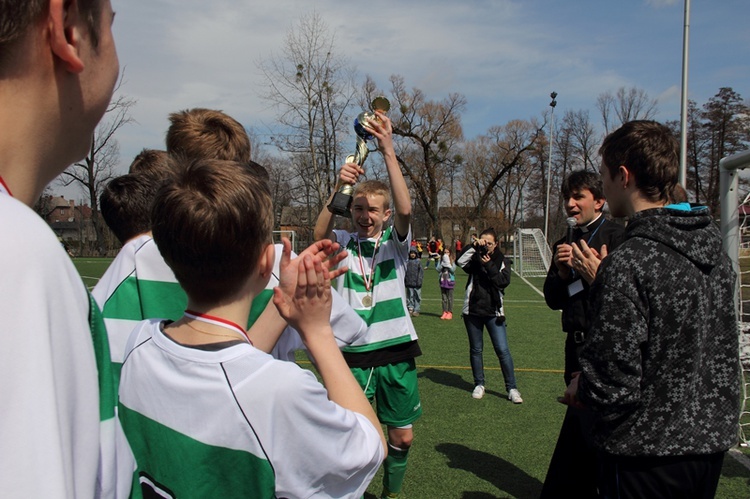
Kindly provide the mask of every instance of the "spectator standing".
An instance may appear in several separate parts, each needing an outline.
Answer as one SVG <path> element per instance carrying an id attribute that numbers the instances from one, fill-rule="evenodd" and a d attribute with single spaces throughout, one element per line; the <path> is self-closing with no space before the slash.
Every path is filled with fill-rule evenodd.
<path id="1" fill-rule="evenodd" d="M 577 353 L 582 346 L 589 329 L 590 321 L 588 314 L 589 292 L 589 278 L 573 270 L 572 244 L 584 241 L 592 251 L 604 252 L 616 248 L 624 238 L 624 227 L 607 220 L 603 213 L 605 200 L 600 176 L 593 172 L 582 170 L 573 172 L 563 181 L 562 192 L 567 216 L 575 220 L 575 227 L 553 245 L 554 257 L 544 284 L 544 295 L 548 306 L 554 310 L 562 310 L 562 328 L 566 335 L 564 380 L 567 386 L 572 377 L 572 373 L 581 371 Z M 568 407 L 542 490 L 541 499 L 561 497 L 574 490 L 575 496 L 582 499 L 597 497 L 596 478 L 596 450 L 591 439 L 591 428 L 593 418 L 590 412 Z"/>
<path id="2" fill-rule="evenodd" d="M 404 282 L 406 287 L 407 309 L 411 316 L 419 316 L 421 303 L 421 290 L 423 283 L 423 278 L 424 270 L 421 265 L 421 262 L 415 249 L 409 251 L 409 258 L 406 263 L 406 269 Z"/>
<path id="3" fill-rule="evenodd" d="M 454 261 L 449 248 L 444 248 L 443 255 L 437 265 L 437 270 L 439 274 L 439 282 L 441 293 L 441 297 L 443 313 L 440 319 L 449 320 L 453 318 L 452 310 L 453 304 L 453 292 L 455 284 L 455 275 L 456 265 Z"/>
<path id="4" fill-rule="evenodd" d="M 458 258 L 458 265 L 469 274 L 462 313 L 469 341 L 471 363 L 475 386 L 471 396 L 479 400 L 483 397 L 485 390 L 485 379 L 483 365 L 483 329 L 487 329 L 495 351 L 500 363 L 509 400 L 516 404 L 524 402 L 517 388 L 513 362 L 507 341 L 506 320 L 503 304 L 504 289 L 510 284 L 510 262 L 497 247 L 497 235 L 493 228 L 489 228 L 482 232 L 479 238 Z"/>

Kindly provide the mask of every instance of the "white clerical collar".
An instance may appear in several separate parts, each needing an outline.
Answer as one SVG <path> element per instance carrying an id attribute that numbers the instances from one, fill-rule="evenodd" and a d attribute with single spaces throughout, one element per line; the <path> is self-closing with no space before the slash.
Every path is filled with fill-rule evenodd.
<path id="1" fill-rule="evenodd" d="M 586 233 L 595 228 L 598 227 L 597 223 L 603 215 L 603 213 L 600 213 L 597 217 L 586 225 L 585 226 L 577 227 L 583 232 L 581 233 Z"/>

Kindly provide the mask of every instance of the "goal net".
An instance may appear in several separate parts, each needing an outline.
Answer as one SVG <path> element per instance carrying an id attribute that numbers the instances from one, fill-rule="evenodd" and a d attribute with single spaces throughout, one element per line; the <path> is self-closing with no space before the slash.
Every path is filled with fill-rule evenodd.
<path id="1" fill-rule="evenodd" d="M 514 252 L 516 259 L 516 270 L 521 277 L 545 277 L 550 266 L 552 257 L 552 253 L 550 248 L 546 241 L 542 230 L 538 228 L 526 229 L 518 228 L 514 243 Z"/>
<path id="2" fill-rule="evenodd" d="M 742 392 L 743 398 L 740 425 L 740 436 L 741 444 L 745 446 L 750 445 L 750 193 L 739 206 L 738 211 L 740 222 L 738 262 L 740 271 L 739 288 L 739 315 L 740 345 L 740 359 L 743 373 L 742 380 Z"/>
<path id="3" fill-rule="evenodd" d="M 750 150 L 721 159 L 719 165 L 720 177 L 721 229 L 724 249 L 732 261 L 734 270 L 737 274 L 735 304 L 738 315 L 738 322 L 740 349 L 740 361 L 742 368 L 742 400 L 739 431 L 740 443 L 743 447 L 750 445 L 750 195 L 746 196 L 741 202 L 738 198 L 739 184 L 739 171 L 750 168 Z"/>

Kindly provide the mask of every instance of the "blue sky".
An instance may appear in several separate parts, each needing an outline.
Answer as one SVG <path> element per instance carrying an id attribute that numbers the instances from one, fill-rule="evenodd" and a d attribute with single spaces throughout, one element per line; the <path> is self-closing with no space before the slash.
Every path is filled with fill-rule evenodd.
<path id="1" fill-rule="evenodd" d="M 302 14 L 316 10 L 335 35 L 338 52 L 355 63 L 362 79 L 369 73 L 381 87 L 387 88 L 390 74 L 403 75 L 407 86 L 421 88 L 430 99 L 440 100 L 453 91 L 465 95 L 469 104 L 462 118 L 467 139 L 510 120 L 537 117 L 549 109 L 550 91 L 558 92 L 556 116 L 568 110 L 589 109 L 593 123 L 600 122 L 594 103 L 599 93 L 637 85 L 659 100 L 659 120 L 679 119 L 684 0 L 418 0 L 402 1 L 284 0 L 245 2 L 226 0 L 112 0 L 117 14 L 114 28 L 121 65 L 127 72 L 122 92 L 138 101 L 132 112 L 136 122 L 118 132 L 123 172 L 134 155 L 143 147 L 162 148 L 169 112 L 194 107 L 222 108 L 249 128 L 261 130 L 274 123 L 274 113 L 260 97 L 263 89 L 257 63 L 272 54 L 279 54 L 286 34 Z M 689 97 L 702 104 L 726 85 L 750 99 L 750 32 L 745 25 L 750 16 L 749 0 L 693 0 L 691 4 Z"/>

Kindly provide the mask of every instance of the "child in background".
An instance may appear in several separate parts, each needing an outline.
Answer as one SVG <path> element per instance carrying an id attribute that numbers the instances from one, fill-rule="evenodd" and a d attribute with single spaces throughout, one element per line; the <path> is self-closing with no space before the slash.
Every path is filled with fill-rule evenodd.
<path id="1" fill-rule="evenodd" d="M 455 284 L 455 275 L 456 265 L 449 248 L 445 248 L 441 259 L 436 268 L 439 274 L 439 281 L 441 292 L 443 314 L 439 319 L 450 320 L 454 317 L 452 315 L 453 299 L 453 291 Z"/>
<path id="2" fill-rule="evenodd" d="M 423 280 L 424 269 L 422 268 L 421 263 L 416 250 L 412 249 L 409 253 L 409 259 L 406 264 L 405 282 L 407 302 L 407 308 L 411 316 L 420 316 L 421 295 L 421 291 Z"/>

